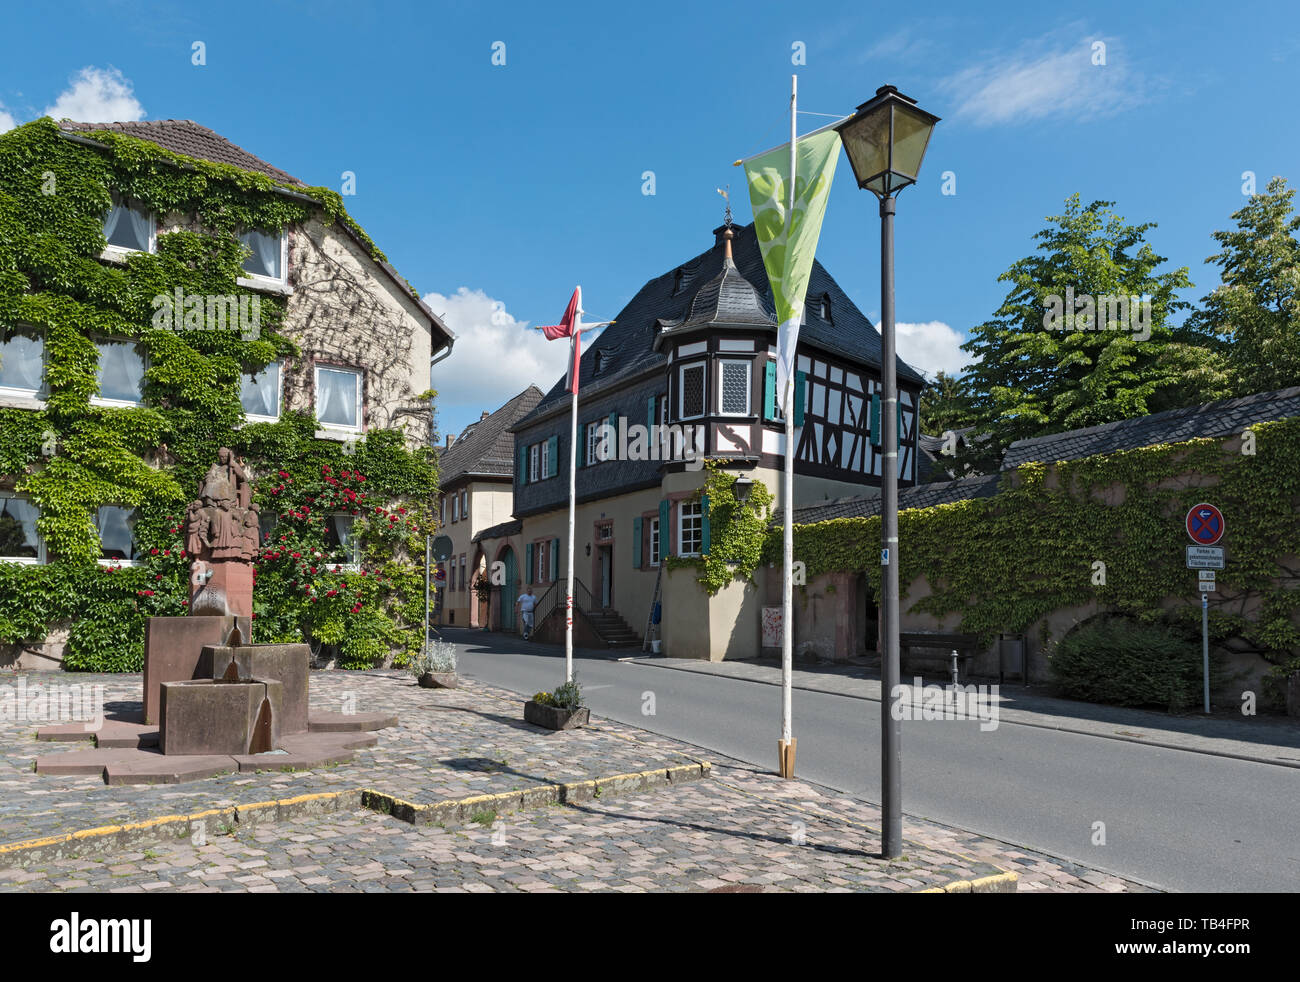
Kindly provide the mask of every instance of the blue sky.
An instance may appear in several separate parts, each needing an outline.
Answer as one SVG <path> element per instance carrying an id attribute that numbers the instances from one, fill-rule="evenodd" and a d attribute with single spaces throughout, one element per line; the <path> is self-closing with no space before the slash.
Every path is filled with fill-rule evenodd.
<path id="1" fill-rule="evenodd" d="M 1071 194 L 1113 200 L 1126 219 L 1160 223 L 1148 238 L 1172 266 L 1190 266 L 1196 300 L 1218 282 L 1203 260 L 1216 249 L 1209 235 L 1243 204 L 1243 172 L 1297 179 L 1300 131 L 1287 116 L 1300 50 L 1292 6 L 1284 3 L 1093 3 L 1068 5 L 939 3 L 906 5 L 891 21 L 879 5 L 852 3 L 629 4 L 262 2 L 193 6 L 98 1 L 9 8 L 0 45 L 0 129 L 53 111 L 83 119 L 192 118 L 308 183 L 340 188 L 344 170 L 357 175 L 349 210 L 461 337 L 455 355 L 435 371 L 443 430 L 455 431 L 534 381 L 545 390 L 563 371 L 562 343 L 545 344 L 526 326 L 558 320 L 573 284 L 582 283 L 590 316 L 611 318 L 645 281 L 708 247 L 724 205 L 714 189 L 730 182 L 738 221 L 750 220 L 742 173 L 730 162 L 787 139 L 790 74 L 799 74 L 800 108 L 811 113 L 846 114 L 888 81 L 941 117 L 919 183 L 898 199 L 897 289 L 902 355 L 928 374 L 962 363 L 954 345 L 998 306 L 1006 290 L 995 278 L 1032 247 L 1031 237 Z M 879 313 L 879 231 L 874 196 L 856 189 L 842 159 L 818 250 L 820 259 L 873 321 Z M 945 171 L 956 174 L 956 195 L 940 193 Z M 191 64 L 195 41 L 205 44 L 206 65 Z M 791 65 L 794 43 L 803 43 L 807 64 Z M 655 172 L 655 194 L 642 194 L 646 170 Z M 505 43 L 505 65 L 491 63 L 497 41 Z M 1105 65 L 1093 65 L 1094 43 L 1105 44 Z M 827 121 L 807 114 L 801 133 Z"/>

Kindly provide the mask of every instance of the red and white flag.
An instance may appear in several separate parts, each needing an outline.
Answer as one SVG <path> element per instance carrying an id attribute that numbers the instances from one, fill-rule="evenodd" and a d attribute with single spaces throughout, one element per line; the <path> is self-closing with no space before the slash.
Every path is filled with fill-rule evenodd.
<path id="1" fill-rule="evenodd" d="M 572 355 L 568 376 L 567 390 L 576 394 L 579 383 L 579 369 L 581 353 L 581 316 L 583 312 L 581 308 L 581 286 L 576 287 L 560 324 L 540 328 L 548 340 L 554 340 L 566 337 L 571 339 Z"/>

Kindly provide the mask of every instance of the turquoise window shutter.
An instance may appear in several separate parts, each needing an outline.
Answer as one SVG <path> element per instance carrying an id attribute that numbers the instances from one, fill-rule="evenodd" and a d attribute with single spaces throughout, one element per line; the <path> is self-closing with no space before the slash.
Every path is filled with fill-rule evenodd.
<path id="1" fill-rule="evenodd" d="M 795 374 L 794 411 L 794 426 L 799 427 L 804 424 L 806 373 L 798 371 Z"/>
<path id="2" fill-rule="evenodd" d="M 632 543 L 633 561 L 633 566 L 638 569 L 642 567 L 642 518 L 636 515 L 633 520 L 633 538 Z"/>
<path id="3" fill-rule="evenodd" d="M 661 558 L 672 554 L 672 538 L 670 532 L 670 511 L 671 503 L 667 498 L 660 501 L 659 511 L 660 519 L 659 523 L 660 535 L 660 548 Z"/>
<path id="4" fill-rule="evenodd" d="M 528 455 L 526 446 L 520 445 L 518 452 L 518 460 L 519 482 L 520 486 L 528 484 L 528 476 L 527 467 Z"/>
<path id="5" fill-rule="evenodd" d="M 534 544 L 528 543 L 526 546 L 526 565 L 527 569 L 525 582 L 531 585 L 534 581 Z"/>
<path id="6" fill-rule="evenodd" d="M 650 396 L 647 400 L 647 419 L 646 423 L 648 432 L 652 432 L 652 428 L 656 425 L 657 422 L 655 410 L 656 406 L 656 396 Z"/>
<path id="7" fill-rule="evenodd" d="M 555 477 L 558 472 L 558 436 L 551 436 L 548 441 L 548 472 L 547 477 Z"/>
<path id="8" fill-rule="evenodd" d="M 557 537 L 551 541 L 551 551 L 550 574 L 552 582 L 558 580 L 559 576 L 560 539 Z"/>
<path id="9" fill-rule="evenodd" d="M 710 550 L 711 540 L 710 517 L 710 497 L 706 494 L 701 496 L 702 529 L 701 554 L 708 554 Z"/>
<path id="10" fill-rule="evenodd" d="M 763 409 L 764 420 L 775 420 L 776 404 L 776 363 L 769 360 L 764 368 Z"/>
<path id="11" fill-rule="evenodd" d="M 878 448 L 882 445 L 883 439 L 881 431 L 881 400 L 879 394 L 872 394 L 870 408 L 870 439 L 872 446 Z"/>

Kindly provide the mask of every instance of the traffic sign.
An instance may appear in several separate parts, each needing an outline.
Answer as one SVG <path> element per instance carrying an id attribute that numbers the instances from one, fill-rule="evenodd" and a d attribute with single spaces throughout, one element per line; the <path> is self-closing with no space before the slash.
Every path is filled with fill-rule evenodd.
<path id="1" fill-rule="evenodd" d="M 431 549 L 433 557 L 436 561 L 441 562 L 446 560 L 451 556 L 454 546 L 452 539 L 449 536 L 441 535 L 434 538 L 432 542 Z"/>
<path id="2" fill-rule="evenodd" d="M 1211 580 L 1209 581 L 1200 581 L 1198 584 L 1200 592 L 1215 592 L 1216 586 L 1215 581 Z"/>
<path id="3" fill-rule="evenodd" d="M 1225 531 L 1224 517 L 1218 508 L 1208 503 L 1199 503 L 1189 510 L 1185 519 L 1185 526 L 1189 536 L 1194 543 L 1203 546 L 1211 546 L 1219 542 Z"/>
<path id="4" fill-rule="evenodd" d="M 1201 569 L 1216 570 L 1225 568 L 1225 547 L 1186 546 L 1186 566 L 1190 569 Z"/>
<path id="5" fill-rule="evenodd" d="M 1212 583 L 1216 580 L 1216 571 L 1213 569 L 1202 569 L 1198 571 L 1198 579 L 1201 581 L 1208 581 Z"/>

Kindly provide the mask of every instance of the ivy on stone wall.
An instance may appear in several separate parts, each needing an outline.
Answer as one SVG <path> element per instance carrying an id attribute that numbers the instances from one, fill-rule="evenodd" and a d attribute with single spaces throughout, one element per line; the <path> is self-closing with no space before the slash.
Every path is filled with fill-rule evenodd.
<path id="1" fill-rule="evenodd" d="M 104 145 L 102 150 L 63 138 L 48 118 L 0 135 L 0 333 L 24 325 L 39 331 L 44 341 L 48 393 L 44 410 L 0 409 L 0 476 L 41 508 L 38 524 L 50 560 L 46 565 L 0 565 L 0 642 L 41 641 L 51 628 L 70 631 L 66 664 L 81 671 L 139 671 L 142 659 L 143 617 L 184 612 L 188 563 L 183 554 L 183 510 L 221 445 L 244 456 L 264 515 L 276 515 L 286 531 L 276 558 L 260 557 L 254 636 L 260 642 L 305 637 L 315 643 L 336 645 L 346 667 L 364 667 L 417 648 L 422 573 L 408 559 L 437 486 L 436 460 L 426 447 L 411 452 L 397 431 L 374 431 L 353 447 L 317 439 L 311 414 L 285 413 L 278 423 L 245 424 L 239 399 L 240 374 L 299 354 L 293 342 L 282 334 L 286 300 L 238 284 L 244 250 L 237 233 L 248 227 L 277 232 L 314 218 L 352 228 L 375 260 L 384 259 L 329 189 L 292 187 L 293 197 L 268 177 L 179 155 L 110 130 L 77 134 Z M 261 308 L 257 336 L 239 330 L 172 330 L 153 326 L 153 297 L 180 289 L 187 295 L 257 296 Z M 365 475 L 367 512 L 357 509 L 362 571 L 333 574 L 325 521 L 297 517 L 309 498 L 334 500 L 330 475 Z M 156 253 L 129 253 L 124 263 L 103 263 L 103 219 L 113 191 L 162 216 L 177 214 L 193 226 L 158 236 Z M 144 407 L 96 408 L 97 337 L 133 340 L 145 356 Z M 99 505 L 135 507 L 141 567 L 102 568 L 93 518 Z M 305 572 L 290 553 L 321 554 L 317 572 Z"/>
<path id="2" fill-rule="evenodd" d="M 1235 445 L 1213 438 L 1139 449 L 1048 466 L 1033 463 L 1005 476 L 1003 490 L 994 497 L 899 512 L 902 598 L 923 578 L 932 591 L 909 608 L 938 618 L 957 617 L 950 627 L 991 640 L 1000 632 L 1022 633 L 1056 610 L 1097 602 L 1100 608 L 1151 621 L 1167 617 L 1199 627 L 1200 605 L 1195 573 L 1186 569 L 1184 517 L 1190 507 L 1208 498 L 1221 508 L 1227 520 L 1227 568 L 1218 574 L 1219 589 L 1210 602 L 1211 637 L 1216 640 L 1237 639 L 1279 666 L 1275 676 L 1300 667 L 1300 521 L 1300 418 L 1256 425 Z M 834 520 L 795 527 L 794 557 L 806 563 L 808 578 L 837 570 L 864 573 L 879 602 L 879 516 Z M 769 532 L 764 554 L 766 561 L 780 562 L 781 537 L 778 529 Z"/>
<path id="3" fill-rule="evenodd" d="M 773 496 L 762 481 L 753 481 L 747 500 L 742 502 L 736 498 L 735 487 L 739 475 L 722 469 L 717 461 L 706 461 L 707 474 L 705 484 L 696 495 L 696 500 L 708 497 L 709 549 L 700 558 L 668 556 L 666 562 L 670 570 L 684 567 L 699 570 L 698 580 L 711 597 L 736 578 L 752 582 L 754 573 L 761 561 Z"/>

